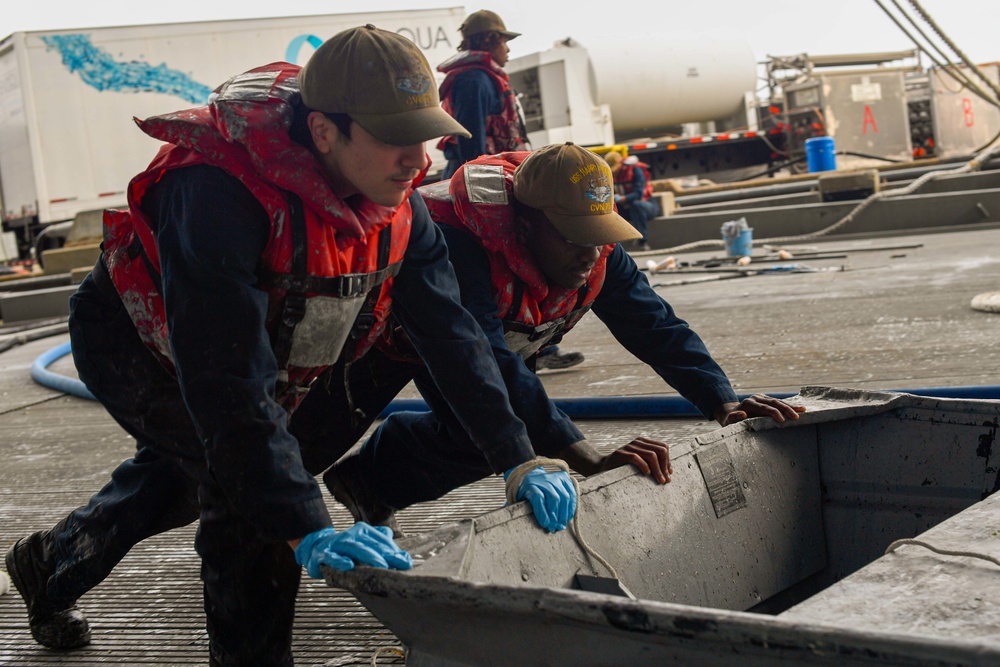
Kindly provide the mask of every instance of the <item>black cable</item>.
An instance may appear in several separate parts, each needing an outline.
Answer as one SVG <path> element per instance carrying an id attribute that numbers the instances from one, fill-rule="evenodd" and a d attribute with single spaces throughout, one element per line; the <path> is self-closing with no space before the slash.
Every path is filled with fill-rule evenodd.
<path id="1" fill-rule="evenodd" d="M 786 151 L 778 149 L 768 138 L 765 130 L 761 130 L 758 134 L 758 138 L 760 138 L 774 153 L 786 157 L 790 154 Z"/>
<path id="2" fill-rule="evenodd" d="M 877 160 L 892 163 L 897 163 L 909 162 L 909 160 L 901 160 L 868 154 L 845 150 L 835 151 L 835 155 L 845 155 Z"/>
<path id="3" fill-rule="evenodd" d="M 932 60 L 933 62 L 949 72 L 960 84 L 976 93 L 977 86 L 966 74 L 959 69 L 952 71 L 951 57 L 940 48 L 933 40 L 907 12 L 900 4 L 899 0 L 891 0 L 897 9 L 923 38 L 944 60 L 948 64 L 942 65 L 936 61 L 930 53 L 918 45 Z M 987 93 L 979 89 L 980 96 L 987 96 L 983 99 L 989 99 Z"/>
<path id="4" fill-rule="evenodd" d="M 922 44 L 918 41 L 890 10 L 879 0 L 874 1 L 883 11 L 914 44 L 919 50 L 927 55 L 933 63 L 944 69 L 961 82 L 974 94 L 993 106 L 1000 106 L 1000 102 L 991 97 L 963 73 L 958 70 L 952 69 L 951 63 L 944 64 Z M 937 46 L 932 44 L 936 50 L 940 50 Z M 948 61 L 947 55 L 943 54 Z"/>
<path id="5" fill-rule="evenodd" d="M 804 156 L 788 161 L 784 162 L 763 172 L 746 177 L 731 181 L 724 181 L 721 183 L 732 183 L 744 180 L 751 180 L 770 175 L 785 168 L 804 161 L 808 160 L 808 156 Z M 835 155 L 846 155 L 870 159 L 878 160 L 891 163 L 900 164 L 906 161 L 862 153 L 852 151 L 842 150 L 840 151 L 835 151 Z"/>
<path id="6" fill-rule="evenodd" d="M 752 180 L 766 176 L 772 175 L 776 172 L 793 165 L 807 160 L 807 156 L 803 156 L 792 160 L 783 162 L 765 171 L 749 176 L 730 181 L 724 181 L 720 184 L 733 183 L 746 180 Z"/>
<path id="7" fill-rule="evenodd" d="M 998 131 L 997 134 L 986 143 L 981 146 L 973 151 L 974 154 L 978 154 L 980 152 L 984 150 L 995 142 L 1000 140 L 1000 131 Z"/>
<path id="8" fill-rule="evenodd" d="M 971 60 L 944 32 L 937 24 L 934 20 L 923 8 L 917 0 L 909 0 L 910 4 L 921 16 L 935 32 L 975 74 L 993 90 L 994 94 L 1000 97 L 1000 86 L 985 76 L 982 72 Z"/>

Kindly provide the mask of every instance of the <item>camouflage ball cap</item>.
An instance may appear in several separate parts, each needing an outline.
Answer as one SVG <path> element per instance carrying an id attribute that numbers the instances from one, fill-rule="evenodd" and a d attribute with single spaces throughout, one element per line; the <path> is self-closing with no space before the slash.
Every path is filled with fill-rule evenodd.
<path id="1" fill-rule="evenodd" d="M 613 177 L 607 163 L 598 155 L 571 142 L 544 147 L 530 154 L 514 171 L 513 196 L 527 206 L 540 210 L 565 239 L 578 245 L 595 246 L 642 238 L 641 234 L 614 210 L 614 196 Z"/>
<path id="2" fill-rule="evenodd" d="M 340 32 L 322 44 L 300 71 L 298 80 L 303 102 L 308 107 L 322 112 L 348 114 L 354 121 L 378 140 L 391 145 L 402 146 L 413 145 L 445 135 L 471 135 L 442 108 L 432 71 L 425 57 L 413 42 L 395 33 L 379 29 L 370 24 Z"/>

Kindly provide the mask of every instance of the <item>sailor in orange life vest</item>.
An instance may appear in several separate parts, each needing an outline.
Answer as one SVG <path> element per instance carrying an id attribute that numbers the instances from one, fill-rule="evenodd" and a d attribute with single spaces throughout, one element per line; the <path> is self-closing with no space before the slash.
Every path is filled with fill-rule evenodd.
<path id="1" fill-rule="evenodd" d="M 439 65 L 438 70 L 447 75 L 439 88 L 443 108 L 468 130 L 472 136 L 466 138 L 450 136 L 443 138 L 438 146 L 449 160 L 442 178 L 449 178 L 461 164 L 480 156 L 499 152 L 528 150 L 529 146 L 522 114 L 515 91 L 511 89 L 508 76 L 503 68 L 507 62 L 509 51 L 508 42 L 521 34 L 508 31 L 503 21 L 495 12 L 480 10 L 469 15 L 460 28 L 462 38 L 458 53 Z"/>
<path id="2" fill-rule="evenodd" d="M 6 555 L 6 568 L 27 605 L 31 634 L 45 646 L 67 650 L 90 642 L 90 628 L 75 601 L 105 578 L 132 546 L 150 536 L 200 520 L 195 546 L 201 558 L 211 666 L 288 666 L 300 565 L 319 578 L 321 565 L 347 570 L 357 564 L 405 569 L 413 562 L 393 541 L 390 529 L 362 524 L 335 531 L 322 494 L 296 435 L 311 442 L 318 438 L 338 457 L 358 439 L 350 391 L 343 383 L 349 367 L 361 374 L 364 354 L 383 331 L 391 311 L 438 382 L 446 403 L 498 474 L 535 458 L 524 424 L 514 416 L 487 337 L 463 306 L 444 242 L 415 189 L 428 165 L 424 141 L 466 131 L 440 108 L 429 64 L 412 41 L 370 25 L 340 32 L 318 48 L 304 67 L 275 62 L 230 79 L 213 94 L 208 105 L 139 121 L 142 131 L 165 143 L 147 170 L 133 179 L 128 190 L 129 210 L 106 212 L 104 254 L 72 299 L 70 326 L 74 357 L 81 379 L 136 442 L 136 451 L 91 500 L 52 528 L 19 540 Z M 575 507 L 575 494 L 566 472 L 526 476 L 517 493 L 560 488 L 560 498 L 533 497 L 532 507 L 545 514 L 553 502 Z"/>
<path id="3" fill-rule="evenodd" d="M 459 166 L 482 155 L 511 151 L 530 150 L 522 111 L 515 91 L 509 86 L 509 77 L 503 69 L 508 60 L 509 48 L 506 43 L 521 34 L 508 31 L 501 17 L 490 10 L 480 10 L 469 15 L 460 28 L 462 36 L 459 53 L 439 65 L 438 70 L 447 75 L 440 88 L 443 108 L 472 133 L 470 138 L 447 136 L 437 146 L 449 160 L 442 178 L 450 178 Z M 537 368 L 558 370 L 573 367 L 585 361 L 583 354 L 576 351 L 564 352 L 553 344 L 542 351 L 537 360 Z"/>
<path id="4" fill-rule="evenodd" d="M 615 188 L 615 201 L 621 214 L 642 234 L 637 246 L 638 250 L 648 250 L 647 233 L 648 221 L 656 216 L 659 211 L 657 206 L 651 199 L 653 191 L 648 165 L 639 161 L 635 155 L 624 158 L 618 151 L 611 151 L 604 156 L 609 165 L 614 176 Z"/>
<path id="5" fill-rule="evenodd" d="M 525 422 L 535 450 L 542 456 L 561 458 L 585 476 L 629 463 L 665 484 L 671 472 L 666 444 L 642 437 L 603 458 L 568 417 L 549 400 L 539 379 L 531 370 L 539 348 L 566 333 L 591 308 L 619 341 L 711 419 L 724 426 L 753 416 L 795 420 L 803 409 L 761 394 L 739 401 L 730 383 L 697 334 L 655 292 L 619 243 L 639 236 L 633 227 L 613 210 L 611 172 L 602 158 L 572 143 L 549 146 L 532 153 L 516 152 L 482 157 L 464 165 L 452 179 L 420 188 L 432 216 L 444 233 L 460 285 L 463 303 L 478 320 L 491 342 L 516 414 Z M 324 477 L 335 494 L 343 494 L 342 478 L 352 480 L 355 498 L 365 497 L 365 506 L 355 508 L 379 523 L 388 521 L 392 511 L 441 496 L 455 488 L 490 475 L 491 467 L 447 411 L 440 409 L 440 384 L 434 385 L 426 373 L 409 371 L 400 382 L 416 374 L 416 384 L 434 412 L 398 412 L 388 416 L 358 452 L 341 459 Z M 404 357 L 406 342 L 392 335 L 385 349 Z"/>

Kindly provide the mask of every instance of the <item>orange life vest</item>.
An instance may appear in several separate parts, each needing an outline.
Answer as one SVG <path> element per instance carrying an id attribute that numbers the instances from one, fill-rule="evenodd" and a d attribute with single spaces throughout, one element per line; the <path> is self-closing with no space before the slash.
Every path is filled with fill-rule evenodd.
<path id="1" fill-rule="evenodd" d="M 513 173 L 530 152 L 507 152 L 496 155 L 480 157 L 463 165 L 450 180 L 419 188 L 434 221 L 468 231 L 484 249 L 489 257 L 493 291 L 509 348 L 527 358 L 547 344 L 556 342 L 581 319 L 599 293 L 605 278 L 607 257 L 615 245 L 604 246 L 584 285 L 576 289 L 566 289 L 550 285 L 527 248 L 517 240 L 513 195 Z"/>
<path id="2" fill-rule="evenodd" d="M 643 171 L 646 178 L 646 184 L 642 196 L 642 200 L 649 200 L 653 193 L 653 188 L 648 165 L 642 162 L 637 162 L 630 164 L 623 164 L 614 177 L 616 188 L 619 194 L 628 195 L 634 190 L 634 170 L 637 168 Z"/>
<path id="3" fill-rule="evenodd" d="M 315 379 L 344 353 L 353 359 L 363 354 L 381 333 L 389 316 L 392 278 L 398 272 L 409 238 L 412 213 L 408 200 L 393 209 L 365 200 L 351 207 L 331 192 L 321 165 L 308 150 L 290 139 L 289 128 L 298 96 L 296 77 L 299 67 L 285 63 L 274 63 L 235 77 L 218 88 L 208 106 L 155 117 L 136 123 L 150 136 L 166 142 L 147 169 L 129 182 L 128 209 L 105 211 L 105 259 L 111 277 L 142 340 L 170 372 L 175 373 L 160 283 L 159 256 L 154 230 L 141 208 L 146 193 L 169 170 L 199 164 L 218 166 L 239 180 L 262 205 L 271 220 L 270 236 L 259 265 L 257 287 L 268 293 L 267 329 L 280 367 L 276 399 L 291 411 Z"/>
<path id="4" fill-rule="evenodd" d="M 523 117 L 515 93 L 509 85 L 509 77 L 505 71 L 493 61 L 489 53 L 482 51 L 464 51 L 456 54 L 441 64 L 437 69 L 447 75 L 439 90 L 443 109 L 453 116 L 452 88 L 457 77 L 461 74 L 474 69 L 479 69 L 488 73 L 497 86 L 501 100 L 501 113 L 486 117 L 486 150 L 489 155 L 505 151 L 524 151 L 530 149 L 526 134 Z M 455 136 L 446 136 L 438 143 L 437 148 L 444 151 L 448 145 L 457 143 Z"/>

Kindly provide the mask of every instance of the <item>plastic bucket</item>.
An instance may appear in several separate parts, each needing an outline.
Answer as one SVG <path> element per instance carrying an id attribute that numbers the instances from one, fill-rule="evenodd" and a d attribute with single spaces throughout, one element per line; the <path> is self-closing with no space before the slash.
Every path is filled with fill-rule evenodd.
<path id="1" fill-rule="evenodd" d="M 753 240 L 752 233 L 752 228 L 741 232 L 738 236 L 732 237 L 724 236 L 725 249 L 728 256 L 742 257 L 752 255 Z"/>
<path id="2" fill-rule="evenodd" d="M 808 169 L 809 173 L 836 170 L 836 164 L 835 147 L 833 137 L 813 137 L 805 141 L 805 146 Z"/>

